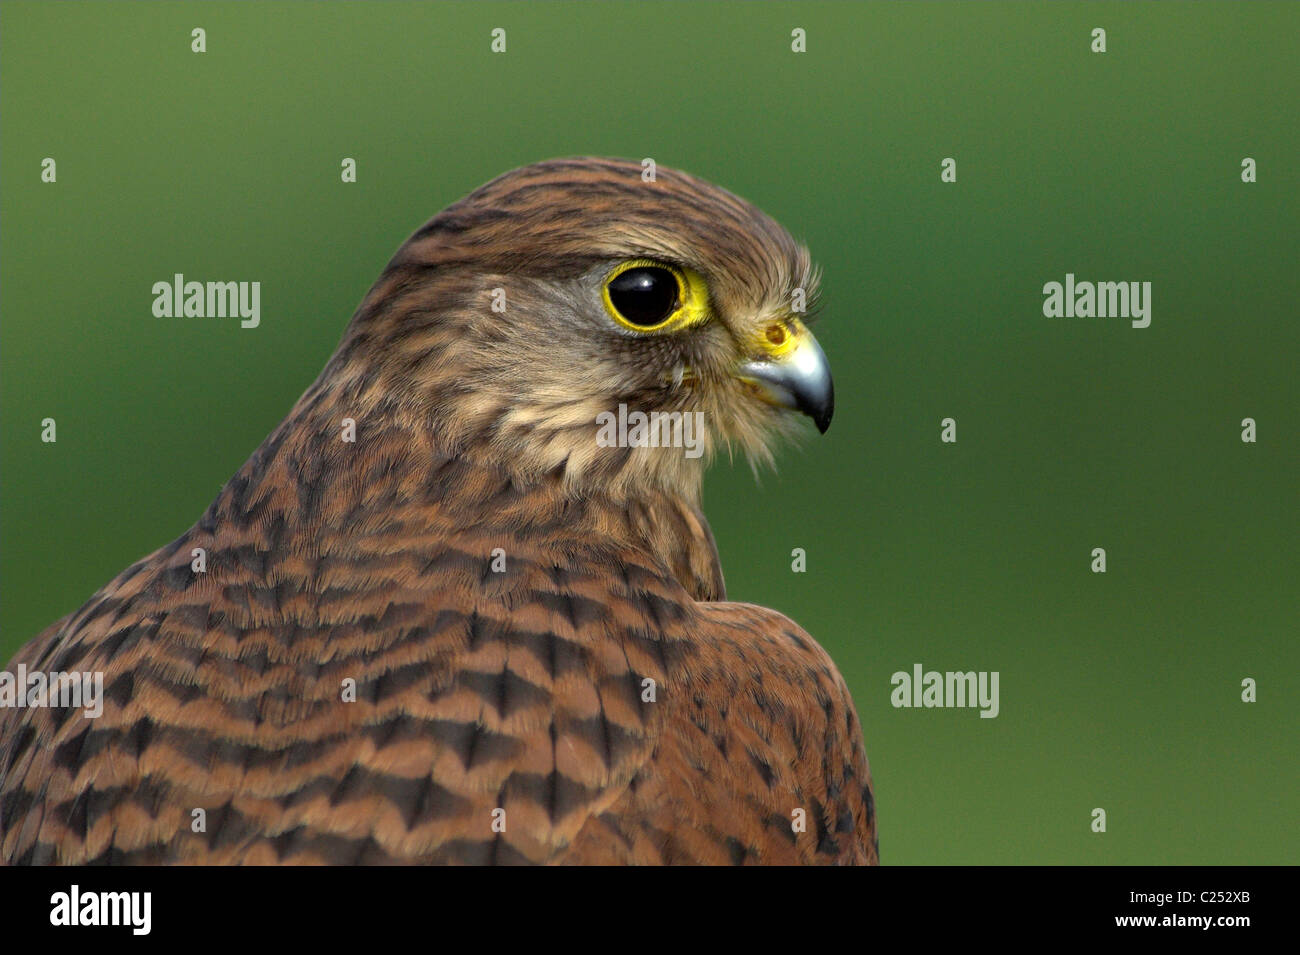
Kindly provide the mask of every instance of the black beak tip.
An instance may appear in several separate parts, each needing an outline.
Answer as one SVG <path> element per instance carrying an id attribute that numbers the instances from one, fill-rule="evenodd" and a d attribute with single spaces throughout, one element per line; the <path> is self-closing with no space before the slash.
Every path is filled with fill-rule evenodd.
<path id="1" fill-rule="evenodd" d="M 822 393 L 816 396 L 814 400 L 808 401 L 802 409 L 814 422 L 820 433 L 825 434 L 829 428 L 833 416 L 835 403 L 833 386 L 828 380 Z"/>

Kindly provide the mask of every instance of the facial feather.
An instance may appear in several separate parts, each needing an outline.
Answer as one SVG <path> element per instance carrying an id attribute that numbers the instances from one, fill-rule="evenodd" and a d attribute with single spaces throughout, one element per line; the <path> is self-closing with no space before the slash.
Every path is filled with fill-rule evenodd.
<path id="1" fill-rule="evenodd" d="M 433 218 L 402 245 L 357 311 L 324 378 L 351 385 L 354 400 L 394 399 L 408 414 L 428 417 L 427 427 L 457 451 L 492 460 L 528 479 L 558 471 L 573 488 L 591 484 L 632 495 L 652 489 L 698 499 L 703 468 L 714 452 L 742 450 L 756 463 L 770 463 L 773 441 L 799 431 L 794 418 L 761 401 L 734 374 L 737 362 L 754 353 L 766 326 L 792 318 L 796 289 L 812 307 L 818 282 L 806 250 L 773 220 L 741 198 L 687 174 L 660 167 L 655 182 L 642 181 L 640 164 L 625 161 L 580 159 L 541 163 L 504 174 Z M 648 259 L 699 273 L 708 289 L 705 322 L 663 335 L 634 335 L 612 322 L 602 306 L 601 284 L 612 268 L 629 259 Z M 655 447 L 600 447 L 596 417 L 621 406 L 648 414 L 703 413 L 700 457 Z"/>

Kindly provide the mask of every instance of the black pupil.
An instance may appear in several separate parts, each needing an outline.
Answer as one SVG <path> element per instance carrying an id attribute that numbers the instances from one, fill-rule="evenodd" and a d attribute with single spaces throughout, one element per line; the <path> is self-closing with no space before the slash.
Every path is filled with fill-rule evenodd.
<path id="1" fill-rule="evenodd" d="M 628 269 L 617 276 L 609 283 L 608 289 L 611 302 L 622 316 L 632 324 L 646 327 L 657 325 L 666 320 L 677 306 L 678 288 L 676 280 L 672 273 L 665 268 L 648 266 Z"/>

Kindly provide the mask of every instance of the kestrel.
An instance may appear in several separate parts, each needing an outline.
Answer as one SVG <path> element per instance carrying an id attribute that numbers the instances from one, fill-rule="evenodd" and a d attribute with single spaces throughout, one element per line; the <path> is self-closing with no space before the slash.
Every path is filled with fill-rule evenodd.
<path id="1" fill-rule="evenodd" d="M 0 859 L 12 863 L 770 863 L 876 863 L 872 781 L 851 696 L 830 657 L 807 633 L 776 611 L 726 600 L 717 548 L 700 506 L 702 473 L 711 452 L 734 447 L 759 460 L 806 415 L 824 432 L 834 408 L 828 361 L 799 315 L 818 283 L 806 250 L 756 207 L 709 183 L 662 167 L 650 178 L 639 163 L 586 158 L 542 162 L 504 174 L 432 218 L 402 245 L 360 305 L 324 371 L 189 531 L 133 565 L 19 651 L 7 671 L 103 674 L 102 714 L 69 705 L 0 708 Z"/>

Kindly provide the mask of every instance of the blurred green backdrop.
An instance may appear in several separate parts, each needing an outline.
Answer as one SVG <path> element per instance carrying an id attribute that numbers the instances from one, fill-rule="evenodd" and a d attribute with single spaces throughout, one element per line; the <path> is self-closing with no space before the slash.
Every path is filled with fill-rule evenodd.
<path id="1" fill-rule="evenodd" d="M 319 371 L 360 299 L 398 244 L 427 217 L 501 171 L 542 158 L 585 153 L 653 159 L 707 177 L 753 200 L 806 240 L 825 269 L 822 341 L 835 369 L 838 407 L 830 434 L 788 451 L 757 487 L 745 464 L 715 466 L 705 496 L 733 598 L 767 603 L 799 620 L 836 658 L 857 698 L 876 784 L 885 863 L 1295 863 L 1297 800 L 1298 345 L 1298 4 L 211 3 L 205 5 L 5 2 L 0 11 L 2 460 L 0 660 L 83 600 L 124 566 L 184 531 Z M 153 318 L 151 285 L 172 277 L 262 281 L 262 324 Z M 1083 279 L 1152 281 L 1152 323 L 1043 317 L 1041 287 L 1069 271 Z M 999 670 L 1002 711 L 893 709 L 890 676 L 919 662 L 933 670 Z M 1092 547 L 1107 548 L 1108 573 L 1090 572 Z M 1258 444 L 1239 440 L 1244 416 L 1258 420 Z M 807 549 L 808 573 L 791 573 L 791 548 Z M 507 29 L 508 52 L 489 52 L 492 28 Z M 1092 28 L 1107 29 L 1108 53 L 1090 52 Z M 358 182 L 340 182 L 342 157 L 357 159 Z M 58 443 L 40 442 L 42 418 L 57 419 Z M 42 158 L 57 159 L 57 184 L 40 182 Z M 958 444 L 938 440 L 946 416 L 957 419 Z M 1258 680 L 1258 703 L 1240 702 L 1243 678 Z M 940 182 L 942 158 L 957 159 L 958 182 Z M 1090 832 L 1092 808 L 1107 809 L 1108 832 Z M 807 30 L 807 54 L 790 52 L 792 28 Z M 1245 156 L 1258 161 L 1258 183 L 1240 181 Z M 207 53 L 190 52 L 192 28 L 206 29 Z"/>

